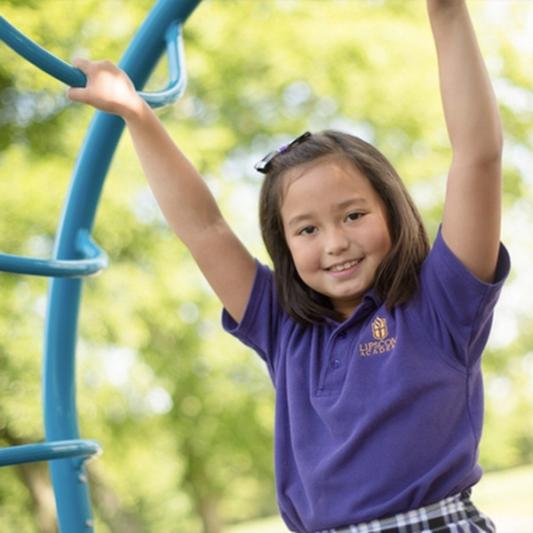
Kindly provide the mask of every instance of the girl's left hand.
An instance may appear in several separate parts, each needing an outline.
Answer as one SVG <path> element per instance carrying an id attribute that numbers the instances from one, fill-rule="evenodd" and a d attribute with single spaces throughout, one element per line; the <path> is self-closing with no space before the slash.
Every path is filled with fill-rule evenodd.
<path id="1" fill-rule="evenodd" d="M 73 61 L 74 66 L 80 69 L 87 77 L 86 88 L 69 88 L 66 94 L 71 100 L 89 104 L 98 109 L 121 116 L 126 120 L 135 116 L 142 109 L 143 101 L 137 93 L 129 77 L 121 70 L 109 61 L 92 61 L 78 58 Z"/>

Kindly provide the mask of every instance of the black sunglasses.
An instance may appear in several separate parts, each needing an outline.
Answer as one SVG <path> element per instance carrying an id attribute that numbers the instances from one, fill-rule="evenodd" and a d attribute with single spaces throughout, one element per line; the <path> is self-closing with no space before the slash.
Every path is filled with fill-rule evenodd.
<path id="1" fill-rule="evenodd" d="M 264 174 L 268 173 L 272 162 L 274 158 L 281 154 L 286 152 L 296 145 L 301 143 L 311 136 L 311 132 L 307 131 L 296 138 L 289 143 L 280 147 L 276 150 L 270 152 L 258 162 L 253 166 L 257 171 Z"/>

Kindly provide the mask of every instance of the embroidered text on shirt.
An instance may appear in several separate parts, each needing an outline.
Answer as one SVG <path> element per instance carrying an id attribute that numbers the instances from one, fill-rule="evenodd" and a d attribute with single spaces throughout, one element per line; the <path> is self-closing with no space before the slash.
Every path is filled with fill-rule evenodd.
<path id="1" fill-rule="evenodd" d="M 396 337 L 389 337 L 388 325 L 386 319 L 381 317 L 376 317 L 371 325 L 372 334 L 375 340 L 365 343 L 359 344 L 359 350 L 360 356 L 365 357 L 387 353 L 393 350 L 397 341 Z"/>

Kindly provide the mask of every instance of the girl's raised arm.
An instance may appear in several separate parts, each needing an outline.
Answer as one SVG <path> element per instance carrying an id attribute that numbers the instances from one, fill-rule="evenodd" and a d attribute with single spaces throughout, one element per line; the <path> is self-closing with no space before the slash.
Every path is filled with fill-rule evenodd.
<path id="1" fill-rule="evenodd" d="M 154 194 L 170 226 L 189 249 L 205 277 L 227 310 L 236 321 L 241 321 L 255 275 L 255 261 L 226 223 L 209 189 L 194 167 L 176 146 L 148 105 L 139 97 L 127 76 L 108 61 L 94 62 L 86 60 L 76 60 L 75 65 L 87 75 L 87 87 L 82 89 L 70 89 L 68 95 L 73 100 L 87 103 L 102 110 L 122 116 L 126 123 L 142 166 Z"/>
<path id="2" fill-rule="evenodd" d="M 488 283 L 493 280 L 498 254 L 500 237 L 502 130 L 497 106 L 489 78 L 478 45 L 465 0 L 427 0 L 428 12 L 437 52 L 441 94 L 448 133 L 452 145 L 453 157 L 448 179 L 442 227 L 442 235 L 449 247 L 473 274 Z"/>

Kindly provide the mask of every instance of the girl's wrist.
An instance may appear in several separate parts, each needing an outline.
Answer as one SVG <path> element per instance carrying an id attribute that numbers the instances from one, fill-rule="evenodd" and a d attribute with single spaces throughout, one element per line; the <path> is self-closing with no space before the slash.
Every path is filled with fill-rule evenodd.
<path id="1" fill-rule="evenodd" d="M 147 104 L 140 96 L 136 94 L 135 98 L 133 99 L 132 104 L 125 109 L 121 114 L 122 118 L 125 120 L 126 124 L 132 124 L 137 122 L 141 120 L 145 114 Z"/>
<path id="2" fill-rule="evenodd" d="M 427 0 L 427 7 L 430 14 L 452 14 L 458 10 L 462 9 L 466 4 L 465 0 Z"/>

